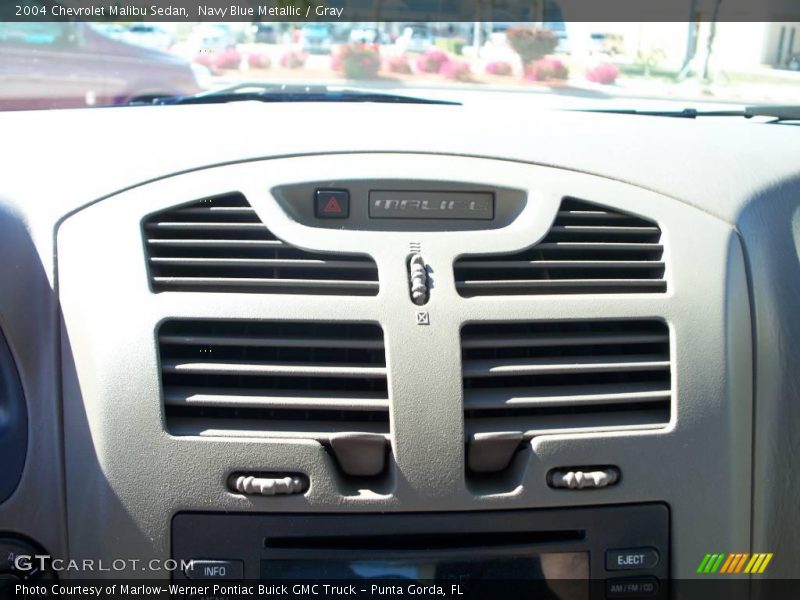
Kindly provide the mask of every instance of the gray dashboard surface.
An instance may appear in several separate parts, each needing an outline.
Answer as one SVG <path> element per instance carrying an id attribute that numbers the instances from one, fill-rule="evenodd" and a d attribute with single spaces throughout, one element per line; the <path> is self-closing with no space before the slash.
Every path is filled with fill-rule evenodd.
<path id="1" fill-rule="evenodd" d="M 232 105 L 124 108 L 0 113 L 0 127 L 9 143 L 0 148 L 2 165 L 17 165 L 4 173 L 0 189 L 3 198 L 24 202 L 27 212 L 44 212 L 52 219 L 119 190 L 170 174 L 217 164 L 268 157 L 345 152 L 416 152 L 495 157 L 602 175 L 678 198 L 733 223 L 746 205 L 767 190 L 800 176 L 796 155 L 797 132 L 795 127 L 771 126 L 736 118 L 688 120 L 606 114 L 531 110 L 528 114 L 504 113 L 501 99 L 494 110 L 467 106 L 284 104 L 236 103 Z"/>
<path id="2" fill-rule="evenodd" d="M 30 426 L 28 463 L 17 493 L 0 506 L 0 530 L 26 531 L 56 555 L 67 548 L 61 458 L 57 300 L 52 292 L 56 282 L 55 231 L 67 215 L 102 198 L 159 178 L 215 165 L 289 156 L 363 152 L 425 153 L 476 156 L 548 166 L 625 182 L 682 201 L 731 224 L 740 234 L 749 271 L 754 328 L 755 396 L 752 548 L 799 557 L 800 546 L 787 522 L 796 522 L 800 484 L 795 462 L 799 452 L 795 423 L 800 418 L 797 307 L 800 296 L 800 218 L 800 170 L 797 127 L 759 124 L 736 119 L 697 121 L 609 115 L 531 111 L 523 115 L 470 107 L 349 105 L 242 105 L 108 109 L 0 114 L 0 129 L 6 142 L 0 149 L 0 243 L 5 259 L 0 265 L 0 321 L 15 357 L 28 401 Z M 704 489 L 685 490 L 701 498 Z"/>
<path id="3" fill-rule="evenodd" d="M 186 510 L 313 512 L 440 511 L 595 505 L 663 501 L 670 506 L 674 571 L 679 577 L 692 573 L 710 538 L 721 547 L 749 547 L 752 393 L 749 306 L 740 240 L 721 219 L 661 195 L 600 177 L 509 161 L 407 153 L 346 153 L 251 161 L 183 173 L 116 194 L 67 218 L 58 230 L 58 286 L 63 323 L 62 350 L 64 424 L 70 552 L 82 558 L 118 552 L 120 539 L 131 556 L 166 558 L 170 542 L 167 524 L 174 513 Z M 267 427 L 252 427 L 244 434 L 210 421 L 184 435 L 167 435 L 154 333 L 159 323 L 178 316 L 185 318 L 377 323 L 383 329 L 388 377 L 391 448 L 385 483 L 346 480 L 334 466 L 319 437 L 292 426 L 285 437 Z M 670 333 L 670 418 L 656 423 L 602 422 L 578 431 L 566 423 L 544 432 L 541 419 L 524 428 L 538 431 L 521 448 L 507 474 L 479 485 L 465 476 L 466 415 L 459 332 L 465 323 L 576 320 L 654 318 L 665 321 Z M 184 202 L 221 194 L 239 189 L 272 233 L 288 244 L 314 251 L 364 252 L 376 262 L 381 286 L 376 296 L 325 297 L 310 295 L 150 292 L 140 226 L 144 216 Z M 565 196 L 583 198 L 630 213 L 644 213 L 660 225 L 668 266 L 667 293 L 460 297 L 451 266 L 458 255 L 515 252 L 546 236 Z M 525 190 L 526 204 L 515 220 L 499 230 L 397 231 L 316 228 L 293 220 L 270 192 L 283 184 L 302 182 L 312 173 L 322 181 L 369 176 L 381 182 L 404 176 L 423 186 L 449 172 L 478 185 Z M 224 483 L 232 471 L 305 473 L 312 484 L 303 496 L 260 498 L 228 493 Z M 573 494 L 546 486 L 546 473 L 558 467 L 613 464 L 624 474 L 616 486 Z M 420 328 L 408 291 L 406 260 L 412 242 L 421 248 L 436 278 L 426 310 L 430 324 Z M 96 535 L 98 527 L 115 533 L 115 538 Z M 697 505 L 714 506 L 713 511 L 697 511 Z"/>

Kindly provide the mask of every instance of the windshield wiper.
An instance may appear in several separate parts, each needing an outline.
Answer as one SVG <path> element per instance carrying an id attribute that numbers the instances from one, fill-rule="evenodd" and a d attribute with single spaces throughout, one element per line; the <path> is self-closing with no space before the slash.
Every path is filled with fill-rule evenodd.
<path id="1" fill-rule="evenodd" d="M 746 118 L 761 117 L 771 117 L 776 120 L 772 122 L 800 120 L 800 105 L 756 105 L 734 110 L 700 110 L 693 108 L 686 108 L 679 110 L 650 110 L 628 109 L 577 109 L 577 112 L 586 112 L 633 115 L 654 116 L 680 118 L 719 117 L 742 117 Z"/>
<path id="2" fill-rule="evenodd" d="M 460 102 L 350 89 L 341 89 L 333 90 L 323 85 L 308 85 L 257 83 L 242 83 L 220 89 L 187 96 L 174 96 L 129 102 L 134 105 L 169 105 L 214 104 L 245 101 L 270 102 L 364 102 L 414 104 L 460 105 Z"/>

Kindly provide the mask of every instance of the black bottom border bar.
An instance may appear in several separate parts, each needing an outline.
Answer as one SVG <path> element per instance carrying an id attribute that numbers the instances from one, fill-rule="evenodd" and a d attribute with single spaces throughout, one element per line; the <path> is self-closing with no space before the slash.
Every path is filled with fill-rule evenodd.
<path id="1" fill-rule="evenodd" d="M 360 599 L 393 598 L 472 600 L 478 599 L 575 600 L 626 598 L 647 598 L 689 600 L 721 598 L 765 600 L 795 600 L 800 597 L 800 579 L 770 579 L 724 578 L 659 581 L 646 576 L 633 576 L 604 580 L 499 580 L 443 581 L 396 579 L 235 581 L 203 580 L 173 582 L 168 580 L 140 579 L 74 579 L 67 581 L 22 581 L 12 576 L 0 575 L 0 599 L 45 599 L 60 600 L 90 598 L 138 600 L 249 600 L 269 598 L 282 598 L 326 600 L 349 598 Z"/>

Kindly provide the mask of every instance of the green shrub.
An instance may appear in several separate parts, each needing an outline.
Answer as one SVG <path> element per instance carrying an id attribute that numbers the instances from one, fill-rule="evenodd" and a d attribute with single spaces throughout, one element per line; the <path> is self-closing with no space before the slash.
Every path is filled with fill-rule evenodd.
<path id="1" fill-rule="evenodd" d="M 376 77 L 381 65 L 381 60 L 378 47 L 374 45 L 368 44 L 353 43 L 342 47 L 338 55 L 338 61 L 345 76 L 349 79 L 372 79 Z"/>
<path id="2" fill-rule="evenodd" d="M 538 60 L 543 58 L 553 52 L 558 44 L 558 38 L 552 31 L 545 29 L 528 28 L 519 26 L 507 29 L 506 35 L 509 45 L 520 58 L 523 68 Z"/>
<path id="3" fill-rule="evenodd" d="M 435 41 L 435 46 L 450 54 L 457 55 L 461 55 L 466 44 L 465 40 L 461 38 L 437 38 Z"/>
<path id="4" fill-rule="evenodd" d="M 644 76 L 649 78 L 653 70 L 658 68 L 658 66 L 666 59 L 666 52 L 661 48 L 651 48 L 647 50 L 638 50 L 636 56 L 635 64 L 641 66 L 643 69 Z"/>

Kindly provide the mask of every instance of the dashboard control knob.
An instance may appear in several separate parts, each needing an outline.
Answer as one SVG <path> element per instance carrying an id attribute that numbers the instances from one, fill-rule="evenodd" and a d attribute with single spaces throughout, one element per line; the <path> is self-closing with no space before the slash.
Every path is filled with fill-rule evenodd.
<path id="1" fill-rule="evenodd" d="M 619 479 L 619 470 L 614 467 L 606 467 L 588 470 L 572 469 L 556 469 L 550 472 L 548 479 L 549 486 L 555 488 L 580 489 L 593 489 L 607 487 L 616 483 Z"/>

